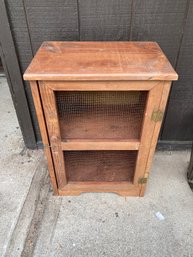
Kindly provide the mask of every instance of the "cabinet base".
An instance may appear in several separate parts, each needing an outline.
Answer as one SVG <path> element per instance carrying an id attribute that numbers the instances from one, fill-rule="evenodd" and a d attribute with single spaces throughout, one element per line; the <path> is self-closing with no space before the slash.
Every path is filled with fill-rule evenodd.
<path id="1" fill-rule="evenodd" d="M 79 195 L 83 193 L 115 193 L 121 196 L 139 196 L 143 196 L 143 194 L 141 195 L 141 187 L 140 185 L 136 185 L 126 182 L 120 182 L 122 183 L 116 182 L 103 182 L 99 183 L 95 182 L 72 182 L 70 183 L 69 183 L 61 189 L 58 190 L 58 195 L 69 196 L 75 196 Z"/>

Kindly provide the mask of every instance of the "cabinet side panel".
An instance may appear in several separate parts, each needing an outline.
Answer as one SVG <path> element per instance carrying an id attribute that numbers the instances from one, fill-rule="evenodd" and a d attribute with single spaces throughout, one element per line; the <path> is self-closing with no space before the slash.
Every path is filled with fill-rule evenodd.
<path id="1" fill-rule="evenodd" d="M 40 87 L 40 91 L 42 102 L 43 108 L 45 115 L 49 138 L 51 150 L 53 158 L 55 169 L 58 184 L 58 188 L 62 188 L 67 183 L 66 178 L 65 171 L 64 158 L 61 145 L 61 139 L 59 125 L 55 98 L 54 91 L 50 88 L 43 82 L 41 82 Z"/>
<path id="2" fill-rule="evenodd" d="M 38 120 L 38 121 L 40 128 L 42 139 L 44 146 L 44 152 L 47 159 L 49 172 L 53 188 L 55 196 L 56 195 L 58 195 L 58 192 L 56 178 L 55 173 L 52 156 L 49 146 L 50 145 L 48 137 L 44 114 L 43 112 L 42 105 L 40 97 L 39 90 L 37 82 L 33 81 L 31 81 L 30 84 L 34 102 L 35 107 Z"/>
<path id="3" fill-rule="evenodd" d="M 150 170 L 153 158 L 154 153 L 155 151 L 156 145 L 158 138 L 162 122 L 163 121 L 157 121 L 155 125 L 150 148 L 149 153 L 145 170 L 144 175 L 146 177 L 148 177 Z M 168 82 L 168 81 L 164 83 L 163 88 L 160 104 L 159 109 L 161 111 L 164 113 L 168 98 L 171 86 L 171 82 Z M 145 191 L 146 185 L 147 184 L 143 184 L 141 187 L 140 197 L 141 196 L 143 196 Z"/>
<path id="4" fill-rule="evenodd" d="M 154 111 L 158 111 L 159 109 L 160 102 L 163 88 L 163 82 L 158 83 L 153 89 L 149 91 L 148 99 L 147 100 L 146 109 L 144 115 L 144 119 L 141 136 L 140 144 L 137 161 L 135 174 L 134 179 L 134 184 L 137 185 L 139 180 L 139 179 L 144 177 L 145 169 L 150 149 L 152 137 L 153 137 L 153 133 L 155 126 L 156 122 L 152 120 L 152 114 Z"/>

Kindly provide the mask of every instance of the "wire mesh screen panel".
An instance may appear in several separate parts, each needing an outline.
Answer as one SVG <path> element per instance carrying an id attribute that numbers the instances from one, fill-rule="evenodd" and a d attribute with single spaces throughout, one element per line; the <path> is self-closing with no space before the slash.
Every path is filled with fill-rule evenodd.
<path id="1" fill-rule="evenodd" d="M 137 151 L 113 151 L 65 151 L 64 153 L 65 167 L 68 181 L 77 181 L 82 182 L 86 181 L 111 182 L 122 182 L 120 181 L 132 182 L 134 174 L 137 155 Z"/>
<path id="2" fill-rule="evenodd" d="M 56 91 L 56 101 L 59 119 L 61 135 L 62 139 L 139 139 L 141 130 L 147 97 L 147 91 L 81 91 L 77 92 L 67 91 Z"/>

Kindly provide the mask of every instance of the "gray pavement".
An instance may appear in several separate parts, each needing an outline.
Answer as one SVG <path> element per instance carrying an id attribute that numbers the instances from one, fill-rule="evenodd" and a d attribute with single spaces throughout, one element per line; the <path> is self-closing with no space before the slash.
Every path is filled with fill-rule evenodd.
<path id="1" fill-rule="evenodd" d="M 4 256 L 10 244 L 13 233 L 17 225 L 18 220 L 27 196 L 36 170 L 42 157 L 42 151 L 31 151 L 26 149 L 24 145 L 14 109 L 8 87 L 5 77 L 0 77 L 0 147 L 0 217 L 0 256 Z M 28 212 L 28 218 L 26 215 L 26 219 L 30 223 L 30 212 Z M 20 240 L 25 235 L 21 234 Z"/>
<path id="2" fill-rule="evenodd" d="M 180 152 L 156 152 L 151 175 L 147 186 L 147 190 L 144 198 L 132 197 L 121 197 L 115 194 L 84 194 L 72 197 L 54 197 L 50 186 L 48 174 L 42 150 L 32 151 L 25 149 L 5 78 L 0 78 L 0 200 L 0 256 L 15 257 L 19 256 L 52 257 L 98 257 L 102 256 L 113 257 L 124 257 L 128 256 L 137 257 L 163 257 L 167 256 L 182 257 L 193 256 L 193 194 L 186 180 L 186 174 L 190 153 L 186 151 Z M 164 219 L 160 220 L 156 215 L 157 211 L 161 213 Z"/>

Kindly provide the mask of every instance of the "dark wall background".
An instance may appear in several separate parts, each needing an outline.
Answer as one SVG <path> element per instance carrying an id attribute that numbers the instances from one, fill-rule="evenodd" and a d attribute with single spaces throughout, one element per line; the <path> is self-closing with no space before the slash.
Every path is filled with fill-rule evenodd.
<path id="1" fill-rule="evenodd" d="M 54 40 L 80 40 L 84 41 L 97 40 L 114 40 L 157 41 L 168 57 L 172 64 L 179 74 L 180 78 L 178 82 L 173 83 L 172 89 L 165 118 L 160 136 L 161 141 L 193 141 L 193 0 L 87 0 L 7 0 L 5 5 L 10 25 L 12 35 L 22 74 L 24 72 L 39 47 L 43 41 Z M 23 82 L 37 142 L 41 140 L 31 94 L 28 83 Z"/>

